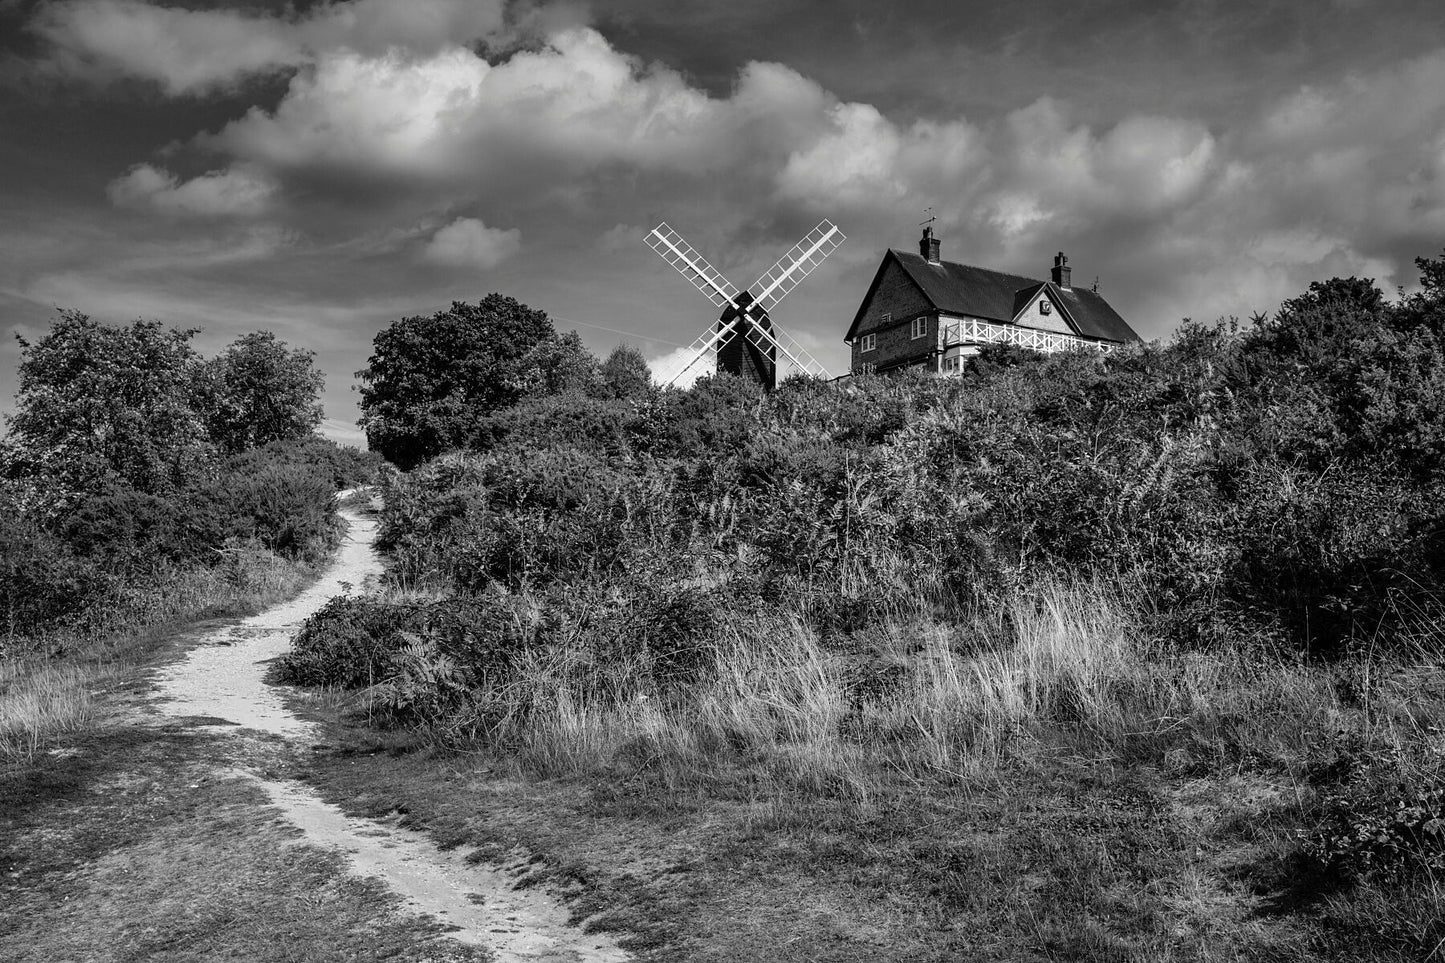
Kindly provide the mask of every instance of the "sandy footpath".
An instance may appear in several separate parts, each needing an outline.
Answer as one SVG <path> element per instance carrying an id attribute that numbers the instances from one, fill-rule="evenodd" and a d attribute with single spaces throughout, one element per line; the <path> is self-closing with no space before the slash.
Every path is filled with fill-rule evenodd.
<path id="1" fill-rule="evenodd" d="M 622 961 L 631 958 L 604 934 L 585 934 L 568 924 L 568 910 L 544 891 L 514 888 L 518 876 L 506 869 L 470 864 L 467 850 L 442 851 L 425 835 L 392 824 L 349 816 L 297 780 L 272 780 L 254 772 L 245 774 L 262 786 L 288 821 L 303 832 L 305 843 L 345 854 L 355 874 L 381 879 L 414 912 L 428 915 L 454 928 L 448 935 L 463 944 L 485 947 L 497 961 Z M 301 623 L 334 596 L 359 590 L 382 571 L 372 546 L 377 524 L 355 513 L 343 512 L 350 529 L 333 563 L 313 586 L 291 601 L 202 637 L 184 659 L 156 672 L 157 709 L 166 716 L 191 719 L 242 740 L 266 733 L 303 748 L 315 741 L 314 726 L 289 712 L 278 689 L 262 681 L 269 661 L 286 651 Z"/>

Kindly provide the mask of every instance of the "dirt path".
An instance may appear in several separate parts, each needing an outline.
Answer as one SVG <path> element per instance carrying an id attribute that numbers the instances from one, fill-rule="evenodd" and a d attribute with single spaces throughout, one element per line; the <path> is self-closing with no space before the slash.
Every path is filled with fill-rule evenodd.
<path id="1" fill-rule="evenodd" d="M 366 820 L 349 815 L 288 774 L 317 745 L 317 728 L 289 711 L 282 692 L 262 681 L 268 662 L 284 652 L 302 621 L 333 597 L 372 582 L 382 569 L 372 547 L 375 521 L 344 511 L 350 530 L 334 561 L 315 584 L 289 603 L 171 644 L 185 648 L 179 660 L 155 670 L 152 687 L 116 704 L 112 720 L 85 742 L 11 782 L 0 783 L 0 919 L 0 960 L 363 960 L 609 963 L 631 959 L 607 934 L 585 934 L 570 923 L 567 907 L 540 888 L 516 888 L 528 865 L 486 866 L 465 847 L 443 851 L 429 837 L 402 826 L 400 816 Z"/>
<path id="2" fill-rule="evenodd" d="M 376 531 L 376 521 L 350 512 L 342 512 L 350 528 L 330 566 L 312 586 L 293 599 L 232 626 L 226 626 L 202 637 L 184 659 L 159 671 L 155 680 L 160 700 L 156 706 L 163 714 L 178 718 L 212 718 L 224 721 L 224 727 L 255 730 L 302 743 L 313 740 L 312 726 L 289 712 L 278 689 L 263 683 L 265 664 L 284 653 L 303 621 L 337 595 L 359 590 L 381 574 L 382 566 L 372 547 Z"/>
<path id="3" fill-rule="evenodd" d="M 567 909 L 544 891 L 515 889 L 516 874 L 472 863 L 466 850 L 441 851 L 428 837 L 393 824 L 351 817 L 299 781 L 270 778 L 261 771 L 235 771 L 259 786 L 288 823 L 302 831 L 305 843 L 344 855 L 353 873 L 381 881 L 412 912 L 434 918 L 448 927 L 448 938 L 469 946 L 484 947 L 498 963 L 525 961 L 608 963 L 630 959 L 608 936 L 588 935 L 569 925 Z M 267 663 L 287 650 L 301 623 L 333 597 L 364 586 L 381 574 L 381 564 L 372 547 L 376 526 L 373 519 L 343 511 L 350 530 L 333 563 L 313 586 L 291 601 L 203 637 L 184 659 L 156 674 L 160 713 L 227 732 L 227 738 L 245 740 L 259 732 L 282 738 L 294 748 L 315 743 L 314 727 L 288 710 L 280 690 L 262 681 Z"/>

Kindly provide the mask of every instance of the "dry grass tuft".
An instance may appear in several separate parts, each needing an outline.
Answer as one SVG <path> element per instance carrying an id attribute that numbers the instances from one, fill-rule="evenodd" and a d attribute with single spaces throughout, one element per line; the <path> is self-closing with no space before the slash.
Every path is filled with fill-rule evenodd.
<path id="1" fill-rule="evenodd" d="M 0 757 L 11 763 L 27 763 L 52 743 L 57 736 L 87 728 L 94 716 L 94 707 L 89 688 L 90 675 L 82 669 L 66 665 L 28 665 L 24 663 L 0 662 Z"/>
<path id="2" fill-rule="evenodd" d="M 1177 674 L 1178 665 L 1162 667 L 1120 600 L 1096 586 L 1048 585 L 1011 605 L 1000 617 L 961 628 L 929 622 L 888 625 L 869 660 L 881 673 L 878 685 L 859 684 L 857 654 L 834 651 L 798 620 L 737 620 L 721 636 L 713 669 L 698 683 L 662 693 L 646 684 L 644 665 L 608 664 L 605 683 L 599 683 L 584 646 L 532 655 L 508 689 L 486 693 L 489 708 L 503 707 L 487 741 L 507 748 L 526 769 L 543 774 L 576 774 L 618 766 L 657 769 L 675 788 L 710 780 L 719 768 L 750 762 L 764 780 L 863 799 L 869 795 L 869 773 L 880 769 L 917 775 L 960 775 L 992 768 L 1010 751 L 1030 744 L 1043 726 L 1067 726 L 1079 739 L 1111 743 L 1198 704 L 1200 686 L 1219 682 Z"/>
<path id="3" fill-rule="evenodd" d="M 1320 747 L 1344 730 L 1405 760 L 1439 718 L 1440 705 L 1418 673 L 1348 681 L 1288 656 L 1241 648 L 1187 653 L 1150 637 L 1127 594 L 1099 584 L 1050 582 L 964 624 L 898 619 L 847 651 L 827 644 L 800 621 L 758 616 L 734 619 L 719 633 L 711 668 L 694 683 L 663 689 L 651 683 L 643 657 L 598 656 L 579 632 L 573 642 L 529 654 L 508 682 L 480 694 L 469 724 L 497 754 L 538 775 L 574 775 L 614 770 L 655 771 L 675 790 L 710 785 L 743 769 L 766 790 L 811 789 L 864 801 L 890 776 L 953 780 L 991 773 L 1010 760 L 1027 760 L 1042 746 L 1062 747 L 1087 758 L 1152 759 L 1172 770 L 1225 765 L 1242 751 L 1298 774 Z M 1342 703 L 1342 692 L 1366 692 L 1364 706 Z M 451 738 L 468 727 L 447 719 Z"/>

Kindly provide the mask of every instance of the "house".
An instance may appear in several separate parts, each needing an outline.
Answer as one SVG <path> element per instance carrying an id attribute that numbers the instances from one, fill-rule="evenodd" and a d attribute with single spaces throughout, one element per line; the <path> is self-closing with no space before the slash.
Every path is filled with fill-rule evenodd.
<path id="1" fill-rule="evenodd" d="M 988 343 L 1009 343 L 1046 352 L 1081 349 L 1108 351 L 1121 344 L 1141 339 L 1096 290 L 1072 287 L 1068 258 L 1058 253 L 1048 282 L 942 260 L 939 239 L 926 226 L 917 253 L 888 249 L 845 337 L 852 350 L 851 372 L 896 370 L 910 367 L 945 374 L 958 373 L 964 359 Z"/>

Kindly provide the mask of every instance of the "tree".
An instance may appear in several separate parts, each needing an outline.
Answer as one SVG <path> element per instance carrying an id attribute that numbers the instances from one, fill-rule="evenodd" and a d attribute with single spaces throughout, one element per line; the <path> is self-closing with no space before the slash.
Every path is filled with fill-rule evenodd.
<path id="1" fill-rule="evenodd" d="M 202 363 L 190 344 L 196 329 L 164 329 L 159 322 L 138 320 L 126 328 L 103 325 L 78 312 L 65 311 L 46 336 L 33 343 L 19 337 L 22 351 L 15 414 L 9 417 L 6 474 L 42 480 L 52 501 L 74 492 L 91 491 L 117 480 L 142 491 L 163 494 L 181 486 L 189 479 L 210 470 L 215 457 L 198 410 Z"/>
<path id="2" fill-rule="evenodd" d="M 1445 336 L 1445 253 L 1438 257 L 1433 258 L 1417 257 L 1414 262 L 1421 273 L 1420 278 L 1422 290 L 1402 299 L 1393 312 L 1395 326 L 1403 330 L 1424 327 Z"/>
<path id="3" fill-rule="evenodd" d="M 654 389 L 650 368 L 641 352 L 636 348 L 624 343 L 615 348 L 602 365 L 600 371 L 605 388 L 611 396 L 623 399 L 640 399 L 649 396 Z"/>
<path id="4" fill-rule="evenodd" d="M 429 317 L 408 317 L 394 322 L 376 336 L 368 367 L 360 372 L 362 424 L 372 450 L 406 470 L 448 449 L 464 445 L 479 418 L 512 404 L 521 395 L 523 359 L 538 343 L 556 336 L 547 315 L 495 292 L 474 305 L 459 301 Z"/>
<path id="5" fill-rule="evenodd" d="M 213 441 L 226 453 L 235 453 L 279 441 L 299 439 L 311 434 L 323 416 L 319 399 L 325 378 L 313 364 L 314 352 L 289 348 L 271 332 L 257 331 L 238 338 L 221 354 L 206 364 L 207 385 L 206 424 Z"/>
<path id="6" fill-rule="evenodd" d="M 545 339 L 534 346 L 519 362 L 517 383 L 520 393 L 525 396 L 536 397 L 560 394 L 572 391 L 589 393 L 595 390 L 599 381 L 597 360 L 587 349 L 574 330 L 561 335 Z"/>

